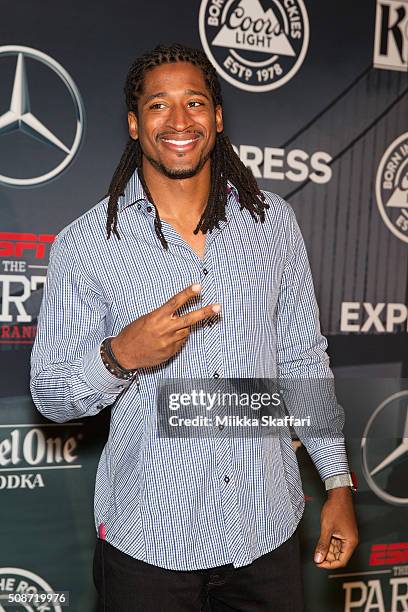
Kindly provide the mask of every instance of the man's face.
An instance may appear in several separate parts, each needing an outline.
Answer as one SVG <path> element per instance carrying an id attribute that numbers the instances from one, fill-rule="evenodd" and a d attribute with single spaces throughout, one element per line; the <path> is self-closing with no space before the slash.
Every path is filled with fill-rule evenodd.
<path id="1" fill-rule="evenodd" d="M 217 132 L 221 132 L 223 128 L 221 106 L 214 107 L 211 95 L 206 85 L 203 73 L 199 68 L 188 62 L 179 62 L 170 64 L 164 64 L 149 71 L 145 74 L 143 91 L 138 102 L 138 117 L 132 112 L 128 113 L 129 131 L 131 138 L 138 138 L 144 155 L 145 163 L 149 163 L 157 170 L 169 178 L 176 179 L 190 178 L 199 172 L 208 161 L 215 142 Z"/>

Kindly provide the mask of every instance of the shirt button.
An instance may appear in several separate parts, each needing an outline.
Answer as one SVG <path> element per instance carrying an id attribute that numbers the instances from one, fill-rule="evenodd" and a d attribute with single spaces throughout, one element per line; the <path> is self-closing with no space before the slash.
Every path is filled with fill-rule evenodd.
<path id="1" fill-rule="evenodd" d="M 152 211 L 152 207 L 151 206 L 147 206 L 146 210 L 150 213 Z"/>
<path id="2" fill-rule="evenodd" d="M 222 424 L 221 423 L 218 427 L 218 428 L 221 432 L 224 428 L 224 425 Z"/>
<path id="3" fill-rule="evenodd" d="M 225 476 L 224 479 L 225 482 L 228 483 L 229 483 L 230 479 L 228 476 Z"/>
<path id="4" fill-rule="evenodd" d="M 137 207 L 140 211 L 141 208 L 141 204 L 138 204 Z"/>
<path id="5" fill-rule="evenodd" d="M 208 270 L 205 268 L 204 267 L 202 271 L 204 275 L 207 275 L 208 274 Z"/>
<path id="6" fill-rule="evenodd" d="M 217 372 L 216 371 L 213 375 L 214 378 L 219 378 L 219 373 Z"/>

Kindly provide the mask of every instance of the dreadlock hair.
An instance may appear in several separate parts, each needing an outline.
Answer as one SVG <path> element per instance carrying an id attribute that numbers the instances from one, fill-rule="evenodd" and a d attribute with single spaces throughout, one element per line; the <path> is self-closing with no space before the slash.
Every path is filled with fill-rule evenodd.
<path id="1" fill-rule="evenodd" d="M 194 231 L 196 235 L 200 230 L 204 233 L 218 227 L 221 220 L 226 220 L 225 206 L 227 199 L 227 180 L 234 185 L 238 192 L 241 210 L 248 209 L 254 220 L 264 222 L 265 218 L 265 209 L 270 208 L 260 190 L 251 171 L 243 164 L 233 148 L 227 136 L 223 133 L 217 133 L 215 145 L 211 155 L 211 184 L 207 205 Z M 222 105 L 221 87 L 214 68 L 202 51 L 177 44 L 171 44 L 170 46 L 160 45 L 136 60 L 129 69 L 124 89 L 128 111 L 138 114 L 137 102 L 143 90 L 145 73 L 154 68 L 166 64 L 180 62 L 188 62 L 201 69 L 214 105 Z M 143 175 L 142 162 L 143 153 L 139 141 L 130 138 L 110 183 L 107 220 L 106 227 L 108 240 L 112 232 L 120 239 L 117 227 L 117 218 L 118 198 L 124 195 L 125 187 L 136 169 L 143 188 L 148 199 L 155 207 L 155 231 L 163 247 L 167 250 L 168 246 L 163 234 L 161 222 L 157 208 L 152 198 Z"/>

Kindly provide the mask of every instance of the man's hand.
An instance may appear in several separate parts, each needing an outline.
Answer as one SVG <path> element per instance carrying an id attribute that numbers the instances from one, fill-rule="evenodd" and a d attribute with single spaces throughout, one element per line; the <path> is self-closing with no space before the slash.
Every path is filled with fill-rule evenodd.
<path id="1" fill-rule="evenodd" d="M 338 487 L 328 491 L 328 498 L 322 507 L 321 516 L 321 528 L 320 537 L 315 550 L 314 560 L 318 568 L 333 569 L 345 567 L 358 543 L 358 532 L 352 499 L 352 495 L 349 487 Z"/>
<path id="2" fill-rule="evenodd" d="M 219 304 L 209 305 L 180 316 L 176 314 L 177 310 L 193 297 L 197 296 L 201 290 L 200 284 L 195 284 L 186 288 L 168 300 L 165 304 L 151 312 L 137 319 L 125 327 L 111 342 L 111 347 L 116 359 L 123 368 L 130 369 L 136 369 L 154 366 L 166 361 L 182 348 L 189 335 L 191 326 L 204 319 L 211 317 L 220 312 L 221 308 Z"/>

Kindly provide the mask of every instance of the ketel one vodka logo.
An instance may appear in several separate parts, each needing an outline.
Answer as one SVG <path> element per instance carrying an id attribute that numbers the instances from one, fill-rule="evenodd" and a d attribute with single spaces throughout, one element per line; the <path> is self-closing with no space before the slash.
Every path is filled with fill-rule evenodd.
<path id="1" fill-rule="evenodd" d="M 300 68 L 307 52 L 309 37 L 309 23 L 303 0 L 202 0 L 199 21 L 200 38 L 205 52 L 221 76 L 233 85 L 248 91 L 269 91 L 280 87 L 292 78 Z"/>
<path id="2" fill-rule="evenodd" d="M 395 140 L 388 148 L 384 154 L 380 162 L 377 173 L 376 182 L 376 198 L 379 211 L 384 222 L 391 232 L 401 240 L 408 243 L 408 131 Z"/>
<path id="3" fill-rule="evenodd" d="M 82 437 L 81 428 L 83 423 L 70 423 L 69 425 L 53 424 L 48 423 L 36 425 L 0 425 L 0 490 L 21 488 L 32 489 L 45 486 L 44 478 L 51 471 L 63 469 L 77 469 L 82 467 L 79 461 L 78 447 Z"/>

